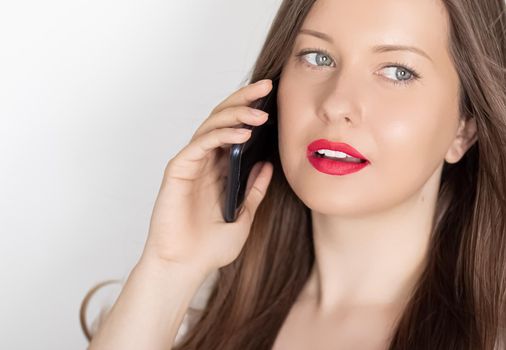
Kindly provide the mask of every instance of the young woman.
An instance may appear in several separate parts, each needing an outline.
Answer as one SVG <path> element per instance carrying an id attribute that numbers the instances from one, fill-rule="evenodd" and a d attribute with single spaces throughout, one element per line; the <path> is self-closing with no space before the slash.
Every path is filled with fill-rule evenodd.
<path id="1" fill-rule="evenodd" d="M 220 103 L 194 134 L 188 145 L 167 163 L 142 257 L 131 273 L 118 298 L 89 345 L 91 349 L 272 349 L 276 350 L 329 349 L 438 349 L 506 350 L 506 14 L 504 0 L 384 0 L 283 0 L 257 61 L 250 81 L 256 83 L 242 88 Z M 223 222 L 221 207 L 230 144 L 246 142 L 250 134 L 237 129 L 238 124 L 261 125 L 272 118 L 278 134 L 271 140 L 276 149 L 267 163 L 258 163 L 249 176 L 244 209 L 234 223 Z M 219 272 L 207 302 L 179 343 L 173 341 L 195 293 L 212 271 Z M 266 110 L 269 115 L 252 113 L 251 102 L 271 92 L 276 96 Z"/>

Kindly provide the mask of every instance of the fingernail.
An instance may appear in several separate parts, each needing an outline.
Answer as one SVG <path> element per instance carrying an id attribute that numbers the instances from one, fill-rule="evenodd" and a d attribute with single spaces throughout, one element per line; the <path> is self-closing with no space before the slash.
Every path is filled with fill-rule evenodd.
<path id="1" fill-rule="evenodd" d="M 253 85 L 258 85 L 258 86 L 266 84 L 271 80 L 269 79 L 262 79 L 264 80 L 260 80 Z"/>
<path id="2" fill-rule="evenodd" d="M 257 109 L 250 109 L 251 113 L 252 113 L 256 116 L 259 117 L 264 115 L 268 113 L 265 112 Z"/>

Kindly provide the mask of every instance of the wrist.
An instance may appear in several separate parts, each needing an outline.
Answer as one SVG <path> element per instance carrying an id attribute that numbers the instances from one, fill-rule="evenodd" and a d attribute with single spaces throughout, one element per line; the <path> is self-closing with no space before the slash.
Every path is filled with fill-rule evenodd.
<path id="1" fill-rule="evenodd" d="M 174 260 L 170 260 L 159 258 L 155 256 L 147 255 L 143 254 L 134 268 L 143 270 L 145 269 L 165 276 L 168 271 L 172 274 L 176 271 L 180 272 L 180 274 L 188 278 L 194 279 L 198 281 L 204 280 L 208 276 L 212 269 L 200 265 L 196 263 L 187 263 Z"/>

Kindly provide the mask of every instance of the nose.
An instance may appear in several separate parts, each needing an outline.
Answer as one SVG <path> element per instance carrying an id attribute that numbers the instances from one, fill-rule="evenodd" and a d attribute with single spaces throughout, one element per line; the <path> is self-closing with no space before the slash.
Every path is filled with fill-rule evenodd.
<path id="1" fill-rule="evenodd" d="M 319 107 L 317 112 L 319 117 L 325 124 L 338 126 L 340 124 L 344 123 L 344 125 L 350 127 L 357 126 L 361 120 L 361 111 L 358 98 L 359 92 L 358 79 L 354 78 L 352 72 L 346 72 L 342 69 L 340 74 L 333 77 L 322 83 L 321 90 L 319 91 L 321 98 Z"/>

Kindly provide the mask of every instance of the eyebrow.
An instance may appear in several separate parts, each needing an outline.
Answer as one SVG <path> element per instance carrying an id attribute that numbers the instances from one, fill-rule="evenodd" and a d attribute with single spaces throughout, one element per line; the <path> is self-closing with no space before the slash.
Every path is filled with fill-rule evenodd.
<path id="1" fill-rule="evenodd" d="M 433 60 L 427 53 L 420 49 L 414 46 L 404 45 L 378 45 L 372 47 L 372 51 L 376 53 L 380 53 L 392 51 L 408 51 L 416 53 L 423 56 L 431 61 Z M 307 34 L 319 38 L 328 42 L 334 44 L 332 37 L 324 33 L 313 30 L 307 29 L 301 29 L 298 34 Z"/>

